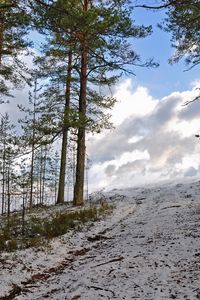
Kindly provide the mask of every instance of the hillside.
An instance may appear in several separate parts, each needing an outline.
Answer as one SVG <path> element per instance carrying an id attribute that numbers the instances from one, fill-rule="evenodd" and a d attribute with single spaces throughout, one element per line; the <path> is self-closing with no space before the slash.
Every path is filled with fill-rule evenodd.
<path id="1" fill-rule="evenodd" d="M 113 214 L 97 222 L 90 227 L 86 226 L 80 231 L 72 231 L 59 238 L 54 238 L 49 246 L 33 249 L 19 250 L 13 253 L 1 253 L 0 258 L 0 299 L 32 300 L 36 299 L 73 300 L 77 299 L 86 300 L 119 299 L 139 299 L 150 300 L 172 299 L 187 300 L 200 299 L 200 180 L 192 183 L 184 183 L 168 184 L 120 190 L 114 190 L 106 194 L 107 201 L 115 205 Z"/>

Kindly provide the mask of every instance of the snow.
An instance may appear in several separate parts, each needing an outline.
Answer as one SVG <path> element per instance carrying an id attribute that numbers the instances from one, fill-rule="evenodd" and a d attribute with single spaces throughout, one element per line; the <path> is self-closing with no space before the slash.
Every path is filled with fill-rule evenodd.
<path id="1" fill-rule="evenodd" d="M 45 246 L 40 249 L 29 249 L 17 251 L 13 253 L 1 253 L 0 258 L 0 299 L 15 299 L 22 300 L 45 299 L 66 300 L 79 299 L 84 300 L 121 299 L 139 299 L 149 300 L 172 299 L 187 300 L 200 299 L 200 181 L 181 183 L 172 183 L 121 190 L 114 190 L 106 193 L 105 197 L 116 206 L 112 215 L 89 226 L 84 227 L 81 231 L 71 231 L 60 238 L 53 239 L 49 246 Z M 18 292 L 11 298 L 4 298 L 17 288 Z"/>

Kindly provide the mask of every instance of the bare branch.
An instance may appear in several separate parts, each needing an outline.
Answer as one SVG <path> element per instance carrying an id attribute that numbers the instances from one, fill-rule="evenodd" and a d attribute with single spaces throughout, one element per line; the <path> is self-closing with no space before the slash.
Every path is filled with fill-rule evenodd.
<path id="1" fill-rule="evenodd" d="M 195 102 L 195 101 L 200 99 L 200 92 L 199 95 L 194 98 L 194 99 L 187 101 L 183 104 L 183 106 L 187 106 L 187 105 L 192 103 Z M 196 88 L 199 90 L 200 90 L 200 88 Z"/>
<path id="2" fill-rule="evenodd" d="M 153 6 L 144 4 L 142 5 L 136 5 L 133 7 L 138 8 L 142 8 L 155 10 L 159 10 L 165 8 L 167 8 L 174 5 L 176 6 L 179 5 L 190 5 L 194 6 L 199 7 L 199 4 L 197 3 L 191 3 L 191 1 L 189 0 L 188 2 L 184 0 L 168 0 L 168 2 L 164 4 L 160 5 L 157 5 Z"/>
<path id="3" fill-rule="evenodd" d="M 177 0 L 173 0 L 175 1 L 170 1 L 167 3 L 162 5 L 154 6 L 148 5 L 142 4 L 144 5 L 137 5 L 133 7 L 138 8 L 153 9 L 157 10 L 161 9 L 166 8 L 172 5 L 177 4 Z"/>

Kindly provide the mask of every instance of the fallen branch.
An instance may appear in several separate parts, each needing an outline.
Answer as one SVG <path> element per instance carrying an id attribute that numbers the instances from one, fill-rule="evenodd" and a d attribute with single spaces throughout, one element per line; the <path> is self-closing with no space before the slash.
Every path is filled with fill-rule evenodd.
<path id="1" fill-rule="evenodd" d="M 121 261 L 125 258 L 123 256 L 119 256 L 121 257 L 114 258 L 106 262 L 93 266 L 93 268 L 104 265 L 114 262 Z"/>
<path id="2" fill-rule="evenodd" d="M 95 286 L 88 286 L 88 288 L 92 288 L 96 290 L 100 290 L 112 293 L 113 296 L 115 296 L 115 293 L 111 290 L 99 287 Z"/>
<path id="3" fill-rule="evenodd" d="M 162 210 L 170 208 L 178 208 L 182 206 L 180 205 L 172 205 L 174 206 L 169 206 L 162 208 Z"/>

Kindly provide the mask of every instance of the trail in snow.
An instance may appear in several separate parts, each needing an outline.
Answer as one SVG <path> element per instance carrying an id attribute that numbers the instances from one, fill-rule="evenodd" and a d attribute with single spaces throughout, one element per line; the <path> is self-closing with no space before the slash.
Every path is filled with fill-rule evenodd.
<path id="1" fill-rule="evenodd" d="M 75 299 L 90 300 L 115 299 L 139 299 L 150 300 L 172 299 L 187 300 L 200 299 L 200 198 L 200 182 L 183 184 L 175 184 L 144 188 L 120 190 L 108 193 L 107 198 L 116 193 L 126 196 L 122 201 L 112 197 L 117 207 L 114 215 L 97 223 L 94 227 L 72 234 L 67 234 L 60 240 L 56 239 L 48 253 L 36 252 L 32 250 L 20 251 L 9 262 L 16 262 L 16 268 L 9 272 L 6 266 L 0 273 L 0 281 L 5 287 L 2 291 L 2 295 L 8 294 L 12 288 L 10 284 L 14 282 L 19 289 L 14 298 L 9 299 L 28 300 L 40 299 L 69 300 Z M 23 273 L 19 259 L 20 255 L 24 257 L 23 262 L 27 271 Z"/>

